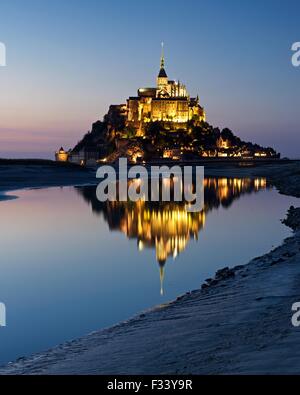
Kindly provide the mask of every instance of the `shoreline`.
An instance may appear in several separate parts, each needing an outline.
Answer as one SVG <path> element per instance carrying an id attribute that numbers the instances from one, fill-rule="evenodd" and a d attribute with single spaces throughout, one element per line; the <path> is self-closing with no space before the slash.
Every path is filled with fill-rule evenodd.
<path id="1" fill-rule="evenodd" d="M 61 187 L 66 186 L 93 185 L 97 185 L 96 172 L 96 167 L 84 167 L 62 163 L 57 165 L 56 162 L 47 161 L 29 160 L 29 164 L 26 164 L 27 160 L 14 161 L 11 165 L 9 159 L 2 163 L 0 158 L 0 198 L 7 196 L 10 191 L 16 191 L 21 189 L 34 188 Z M 270 162 L 253 163 L 253 166 L 247 167 L 239 166 L 237 161 L 225 162 L 219 161 L 219 163 L 200 162 L 180 163 L 175 162 L 172 164 L 182 166 L 185 164 L 192 166 L 200 165 L 205 167 L 205 176 L 218 177 L 267 177 L 272 179 L 278 188 L 280 193 L 291 195 L 295 197 L 300 197 L 300 189 L 287 185 L 287 178 L 295 177 L 291 182 L 296 182 L 300 174 L 300 160 L 278 160 Z M 146 168 L 152 165 L 171 165 L 171 163 L 157 163 L 146 164 Z"/>
<path id="2" fill-rule="evenodd" d="M 12 164 L 0 164 L 0 198 L 9 198 L 9 192 L 16 191 L 21 189 L 36 188 L 58 187 L 69 186 L 95 184 L 97 183 L 94 169 L 84 168 L 77 166 L 56 166 L 54 162 L 50 164 L 46 162 L 45 164 Z"/>
<path id="3" fill-rule="evenodd" d="M 168 373 L 172 374 L 255 373 L 300 373 L 300 354 L 294 347 L 286 345 L 300 340 L 300 330 L 291 326 L 291 307 L 294 302 L 300 301 L 300 270 L 297 266 L 300 261 L 300 216 L 297 210 L 290 212 L 286 224 L 294 229 L 294 234 L 284 241 L 282 245 L 261 257 L 255 258 L 246 265 L 223 269 L 217 272 L 215 278 L 209 280 L 199 289 L 180 296 L 174 301 L 139 314 L 134 318 L 56 347 L 52 349 L 1 367 L 0 374 L 157 374 Z M 280 193 L 300 197 L 300 166 L 296 163 L 285 165 L 271 165 L 255 168 L 229 168 L 206 169 L 206 176 L 253 177 L 257 176 L 268 177 Z M 61 177 L 59 182 L 79 180 L 83 181 L 83 177 L 77 177 L 73 173 L 73 177 Z M 292 349 L 295 354 L 282 357 L 284 352 L 288 354 Z M 45 187 L 55 186 L 52 181 Z M 0 200 L 3 189 L 0 184 Z M 14 191 L 25 187 L 9 189 Z"/>

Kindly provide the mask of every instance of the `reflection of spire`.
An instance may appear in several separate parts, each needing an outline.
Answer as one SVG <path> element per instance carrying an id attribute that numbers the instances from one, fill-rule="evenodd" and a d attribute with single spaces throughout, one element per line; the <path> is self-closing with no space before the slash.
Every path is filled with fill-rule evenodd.
<path id="1" fill-rule="evenodd" d="M 165 261 L 161 262 L 159 262 L 160 268 L 160 280 L 161 288 L 160 293 L 162 297 L 164 294 L 164 284 L 165 268 Z"/>

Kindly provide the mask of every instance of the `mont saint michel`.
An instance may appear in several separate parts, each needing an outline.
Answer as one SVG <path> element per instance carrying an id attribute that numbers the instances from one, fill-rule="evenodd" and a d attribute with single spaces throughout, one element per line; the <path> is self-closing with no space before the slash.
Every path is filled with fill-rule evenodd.
<path id="1" fill-rule="evenodd" d="M 166 69 L 166 63 L 163 44 L 159 70 L 156 80 L 156 87 L 147 87 L 139 88 L 136 96 L 130 96 L 124 104 L 110 105 L 108 113 L 104 117 L 103 121 L 98 121 L 93 124 L 91 129 L 73 149 L 66 152 L 62 146 L 56 153 L 56 161 L 67 161 L 83 165 L 93 165 L 104 163 L 114 163 L 121 157 L 127 157 L 132 163 L 167 160 L 177 161 L 188 160 L 198 160 L 202 158 L 237 159 L 258 159 L 277 158 L 281 157 L 274 149 L 243 141 L 228 128 L 220 129 L 209 124 L 206 118 L 206 112 L 198 97 L 191 97 L 186 87 L 182 82 L 169 79 Z"/>
<path id="2" fill-rule="evenodd" d="M 142 391 L 171 390 L 202 392 L 205 376 L 300 375 L 300 245 L 300 120 L 299 68 L 294 67 L 299 28 L 300 0 L 207 1 L 203 0 L 126 1 L 82 0 L 21 1 L 1 0 L 0 25 L 0 247 L 0 375 L 96 375 L 100 393 L 112 389 Z"/>

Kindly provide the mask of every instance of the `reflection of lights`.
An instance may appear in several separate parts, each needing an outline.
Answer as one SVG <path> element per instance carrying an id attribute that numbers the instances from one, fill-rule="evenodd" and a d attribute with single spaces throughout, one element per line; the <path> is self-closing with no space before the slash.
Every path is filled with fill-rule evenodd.
<path id="1" fill-rule="evenodd" d="M 175 259 L 186 247 L 191 237 L 194 238 L 195 233 L 197 234 L 204 225 L 205 221 L 205 213 L 189 213 L 183 207 L 173 204 L 169 208 L 157 210 L 151 210 L 143 205 L 136 203 L 134 207 L 130 209 L 126 215 L 128 219 L 126 225 L 126 234 L 130 237 L 136 237 L 140 240 L 138 246 L 140 251 L 146 247 L 155 247 L 156 251 L 156 257 L 159 262 L 165 261 L 171 256 Z"/>
<path id="2" fill-rule="evenodd" d="M 227 178 L 221 178 L 219 179 L 218 180 L 218 186 L 224 187 L 227 186 L 228 180 Z"/>
<path id="3" fill-rule="evenodd" d="M 144 249 L 144 245 L 142 241 L 140 240 L 138 244 L 138 247 L 139 251 L 143 251 Z"/>
<path id="4" fill-rule="evenodd" d="M 139 186 L 142 184 L 142 180 L 139 178 L 135 178 L 137 179 L 132 180 L 132 184 Z"/>
<path id="5" fill-rule="evenodd" d="M 255 189 L 257 190 L 261 189 L 265 189 L 267 185 L 267 181 L 266 178 L 262 178 L 258 179 L 255 179 L 254 181 Z"/>
<path id="6" fill-rule="evenodd" d="M 139 252 L 149 248 L 155 250 L 156 258 L 162 268 L 169 258 L 176 259 L 187 247 L 191 240 L 198 240 L 199 233 L 205 226 L 207 212 L 224 204 L 229 207 L 233 200 L 242 194 L 267 188 L 267 182 L 266 178 L 222 178 L 208 178 L 204 179 L 205 198 L 205 209 L 201 212 L 190 212 L 186 211 L 185 202 L 146 202 L 141 199 L 136 202 L 122 202 L 116 201 L 107 203 L 106 214 L 113 229 L 117 228 L 125 234 L 128 238 L 138 240 L 137 245 Z M 138 186 L 143 180 L 141 179 L 130 180 L 130 186 L 133 183 Z M 165 182 L 171 182 L 167 178 Z"/>

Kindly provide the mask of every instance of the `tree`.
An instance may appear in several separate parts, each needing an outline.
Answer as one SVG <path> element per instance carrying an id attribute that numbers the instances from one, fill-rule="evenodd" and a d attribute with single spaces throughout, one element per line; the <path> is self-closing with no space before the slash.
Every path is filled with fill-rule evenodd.
<path id="1" fill-rule="evenodd" d="M 233 144 L 235 141 L 235 136 L 231 130 L 227 128 L 224 128 L 221 133 L 221 136 L 223 140 L 228 140 L 229 142 Z"/>
<path id="2" fill-rule="evenodd" d="M 157 121 L 155 122 L 151 122 L 146 125 L 145 131 L 146 137 L 153 139 L 155 139 L 159 136 L 160 132 L 164 130 L 163 126 L 162 126 L 161 122 Z"/>
<path id="3" fill-rule="evenodd" d="M 116 106 L 110 106 L 110 108 L 108 114 L 106 114 L 104 118 L 104 122 L 111 126 L 115 131 L 120 131 L 124 130 L 125 126 L 125 117 L 120 113 L 120 109 Z"/>

